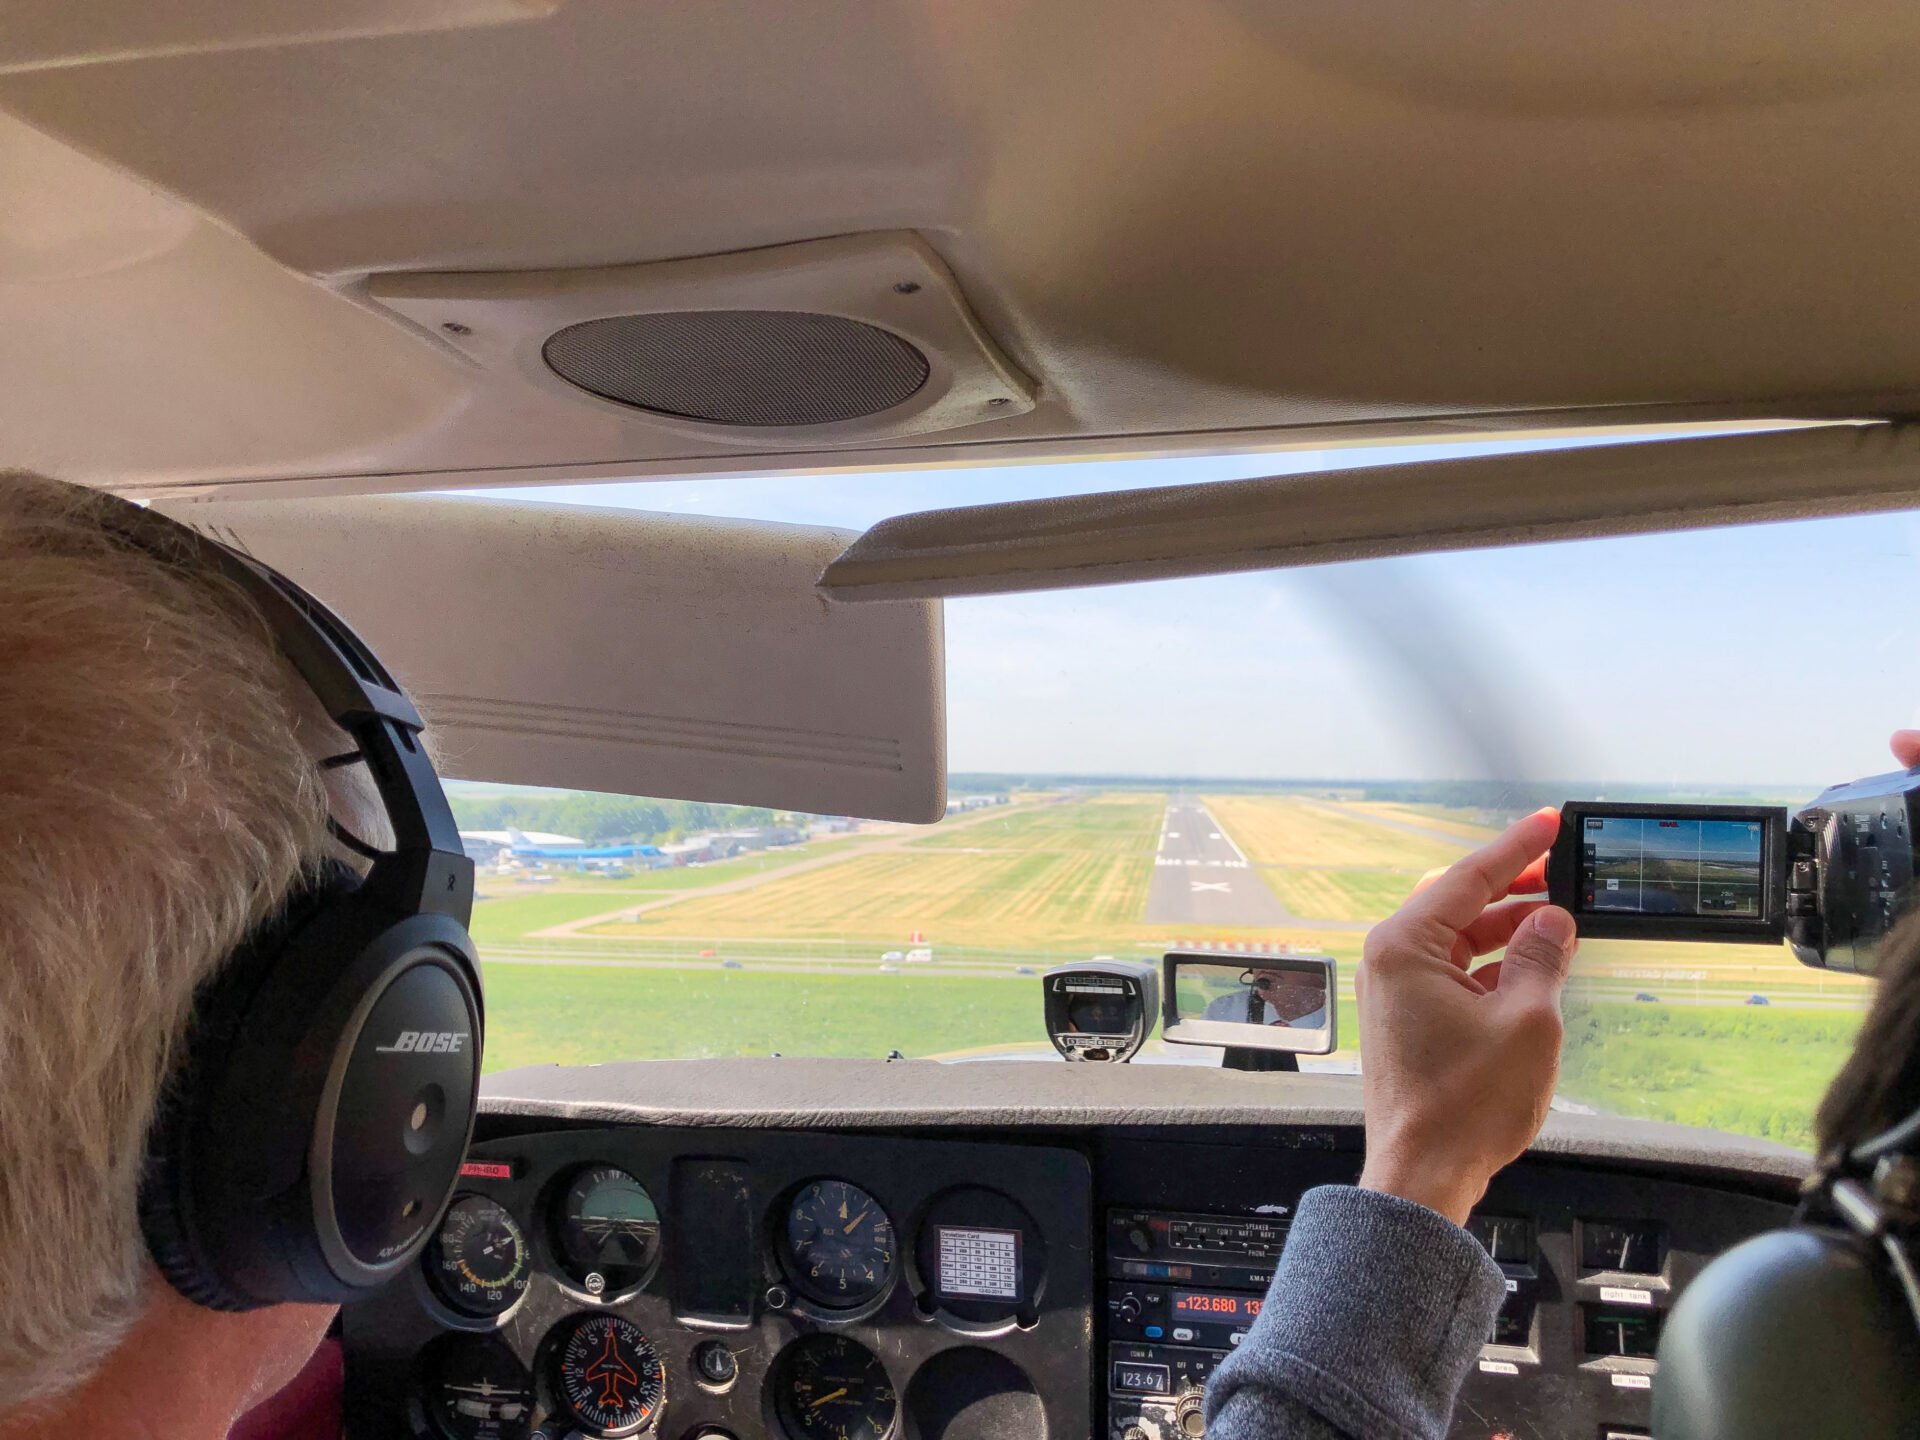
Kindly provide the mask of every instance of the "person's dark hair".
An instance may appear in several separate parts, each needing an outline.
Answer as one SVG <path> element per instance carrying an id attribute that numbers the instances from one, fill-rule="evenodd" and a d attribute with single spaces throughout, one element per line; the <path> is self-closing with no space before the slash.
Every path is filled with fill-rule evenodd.
<path id="1" fill-rule="evenodd" d="M 1878 991 L 1846 1062 L 1835 1077 L 1821 1103 L 1814 1121 L 1819 1155 L 1823 1163 L 1900 1122 L 1920 1106 L 1920 912 L 1907 917 L 1881 944 Z"/>

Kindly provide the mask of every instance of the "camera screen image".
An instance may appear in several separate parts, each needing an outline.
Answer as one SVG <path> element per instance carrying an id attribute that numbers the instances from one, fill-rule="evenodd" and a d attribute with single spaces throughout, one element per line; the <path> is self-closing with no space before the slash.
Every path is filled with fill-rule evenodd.
<path id="1" fill-rule="evenodd" d="M 1590 912 L 1672 916 L 1759 917 L 1762 908 L 1763 824 L 1758 821 L 1587 815 L 1583 820 L 1580 878 L 1581 907 Z"/>

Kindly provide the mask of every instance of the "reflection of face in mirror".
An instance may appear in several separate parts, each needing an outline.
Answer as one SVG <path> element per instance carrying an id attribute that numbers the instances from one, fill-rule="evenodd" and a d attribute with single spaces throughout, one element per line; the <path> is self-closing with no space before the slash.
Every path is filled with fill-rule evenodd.
<path id="1" fill-rule="evenodd" d="M 1309 1028 L 1323 1026 L 1326 998 L 1323 978 L 1295 971 L 1254 968 L 1242 977 L 1270 1013 L 1262 1018 L 1262 1023 Z"/>
<path id="2" fill-rule="evenodd" d="M 1195 989 L 1181 995 L 1180 1012 L 1197 1019 L 1317 1030 L 1328 1025 L 1326 972 L 1318 967 L 1265 964 L 1249 967 L 1203 964 L 1182 968 Z"/>

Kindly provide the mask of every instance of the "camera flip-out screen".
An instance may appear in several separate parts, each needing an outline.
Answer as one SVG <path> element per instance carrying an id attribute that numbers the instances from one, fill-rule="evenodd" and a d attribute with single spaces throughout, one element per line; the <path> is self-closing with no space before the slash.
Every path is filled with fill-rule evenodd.
<path id="1" fill-rule="evenodd" d="M 1588 815 L 1582 821 L 1583 905 L 1591 911 L 1667 915 L 1759 916 L 1763 884 L 1763 826 L 1760 821 Z"/>
<path id="2" fill-rule="evenodd" d="M 1582 934 L 1603 937 L 1744 941 L 1778 940 L 1785 933 L 1785 810 L 1777 807 L 1638 805 L 1575 802 L 1563 807 L 1560 833 L 1548 861 L 1549 898 L 1576 914 Z"/>

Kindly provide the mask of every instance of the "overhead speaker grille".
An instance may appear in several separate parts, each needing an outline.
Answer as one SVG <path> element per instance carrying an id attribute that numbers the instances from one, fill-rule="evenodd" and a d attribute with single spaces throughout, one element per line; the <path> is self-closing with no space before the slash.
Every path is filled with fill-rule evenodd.
<path id="1" fill-rule="evenodd" d="M 666 415 L 724 425 L 781 427 L 826 424 L 869 416 L 903 403 L 924 386 L 931 370 L 922 351 L 887 329 L 837 315 L 777 310 L 701 310 L 612 316 L 570 325 L 550 335 L 541 351 L 547 366 L 568 382 L 603 398 Z"/>

